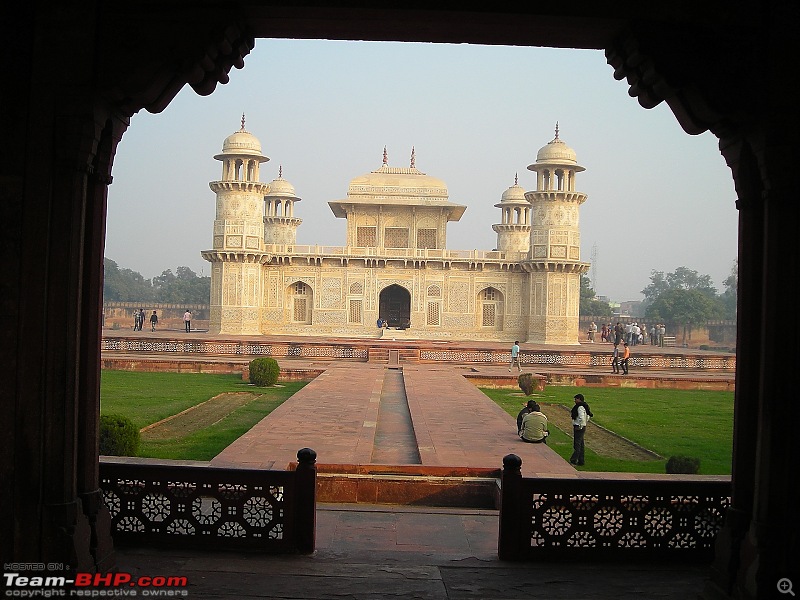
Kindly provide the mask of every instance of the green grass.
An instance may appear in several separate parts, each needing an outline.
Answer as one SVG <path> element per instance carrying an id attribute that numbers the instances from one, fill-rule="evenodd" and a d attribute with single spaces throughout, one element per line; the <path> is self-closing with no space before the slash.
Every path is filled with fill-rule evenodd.
<path id="1" fill-rule="evenodd" d="M 664 473 L 666 461 L 670 456 L 683 455 L 701 458 L 700 474 L 731 474 L 733 427 L 733 393 L 712 391 L 561 387 L 549 387 L 545 391 L 530 396 L 540 403 L 554 403 L 572 407 L 575 393 L 583 393 L 594 414 L 594 422 L 664 457 L 664 460 L 644 461 L 619 460 L 600 456 L 591 451 L 587 439 L 586 464 L 581 470 L 623 472 Z M 480 389 L 514 418 L 526 399 L 519 389 Z M 549 446 L 568 460 L 572 452 L 571 437 L 557 430 L 548 439 Z"/>
<path id="2" fill-rule="evenodd" d="M 165 441 L 143 439 L 138 455 L 144 457 L 195 460 L 209 460 L 238 438 L 288 398 L 304 386 L 308 382 L 287 382 L 271 388 L 261 388 L 253 386 L 236 375 L 199 374 L 193 373 L 145 373 L 125 371 L 103 370 L 101 376 L 101 414 L 121 414 L 130 418 L 137 427 L 141 428 L 173 415 L 224 392 L 252 392 L 261 395 L 251 402 L 238 408 L 210 427 L 176 439 Z"/>
<path id="3" fill-rule="evenodd" d="M 595 415 L 596 423 L 663 456 L 665 460 L 643 461 L 622 460 L 599 456 L 587 446 L 585 470 L 619 472 L 664 473 L 666 461 L 673 454 L 700 457 L 700 474 L 731 474 L 733 414 L 733 392 L 601 388 L 550 387 L 543 392 L 532 395 L 538 402 L 571 405 L 574 394 L 583 392 Z M 263 395 L 232 412 L 212 426 L 180 438 L 166 441 L 143 440 L 138 455 L 145 457 L 198 460 L 209 460 L 305 385 L 305 382 L 287 382 L 271 388 L 256 388 L 236 375 L 115 371 L 103 370 L 101 380 L 101 413 L 126 415 L 140 428 L 178 413 L 222 393 L 250 391 Z M 526 399 L 519 389 L 480 389 L 514 418 Z M 552 432 L 547 444 L 567 460 L 572 452 L 572 437 L 551 426 Z"/>

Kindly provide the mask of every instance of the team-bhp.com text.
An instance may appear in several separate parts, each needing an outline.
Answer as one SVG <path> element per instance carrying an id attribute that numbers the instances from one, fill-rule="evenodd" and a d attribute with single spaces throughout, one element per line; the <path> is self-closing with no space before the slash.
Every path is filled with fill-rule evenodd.
<path id="1" fill-rule="evenodd" d="M 184 576 L 141 576 L 135 577 L 126 572 L 106 573 L 88 573 L 80 572 L 71 577 L 50 575 L 44 576 L 4 572 L 3 577 L 5 597 L 24 598 L 77 597 L 101 598 L 106 597 L 148 597 L 155 598 L 188 597 L 188 592 L 185 588 L 189 582 Z"/>

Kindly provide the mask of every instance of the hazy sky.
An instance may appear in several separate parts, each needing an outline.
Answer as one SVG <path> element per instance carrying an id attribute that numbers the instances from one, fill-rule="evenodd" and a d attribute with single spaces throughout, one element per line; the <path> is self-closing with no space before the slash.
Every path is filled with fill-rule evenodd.
<path id="1" fill-rule="evenodd" d="M 500 222 L 500 210 L 494 206 L 518 174 L 521 187 L 535 189 L 535 174 L 527 169 L 541 147 L 553 139 L 555 123 L 559 122 L 560 138 L 576 151 L 579 164 L 587 169 L 576 177 L 576 188 L 589 196 L 580 209 L 581 260 L 594 263 L 590 274 L 597 293 L 618 301 L 639 300 L 653 270 L 669 273 L 682 266 L 711 277 L 719 292 L 735 261 L 737 241 L 737 216 L 732 178 L 711 133 L 687 136 L 665 104 L 647 111 L 628 95 L 626 82 L 616 81 L 601 51 L 411 43 L 259 40 L 242 69 L 231 71 L 230 82 L 204 98 L 185 88 L 162 114 L 137 113 L 118 148 L 109 195 L 105 256 L 149 278 L 182 265 L 207 276 L 210 268 L 199 253 L 210 248 L 216 200 L 207 183 L 221 178 L 221 163 L 211 157 L 220 152 L 224 138 L 238 129 L 244 112 L 247 130 L 261 141 L 263 153 L 272 159 L 261 167 L 261 182 L 277 178 L 279 166 L 302 200 L 295 205 L 295 216 L 304 219 L 298 230 L 297 244 L 344 245 L 345 220 L 334 218 L 327 202 L 345 198 L 350 180 L 380 167 L 386 146 L 390 166 L 407 167 L 414 146 L 418 170 L 445 181 L 451 201 L 468 207 L 461 220 L 448 225 L 447 248 L 490 250 L 497 246 L 492 224 Z"/>

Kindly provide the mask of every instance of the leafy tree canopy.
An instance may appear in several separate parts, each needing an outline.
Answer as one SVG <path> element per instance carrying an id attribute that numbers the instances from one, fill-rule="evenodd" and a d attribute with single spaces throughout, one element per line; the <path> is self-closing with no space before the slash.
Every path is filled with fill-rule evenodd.
<path id="1" fill-rule="evenodd" d="M 105 258 L 104 263 L 105 276 L 104 281 L 104 301 L 188 304 L 208 304 L 210 296 L 210 277 L 200 277 L 188 267 L 178 267 L 174 273 L 169 269 L 150 280 L 143 277 L 140 273 L 119 267 L 115 261 Z"/>
<path id="2" fill-rule="evenodd" d="M 589 277 L 582 273 L 580 281 L 580 304 L 579 311 L 581 315 L 603 317 L 611 317 L 613 313 L 609 303 L 596 299 L 596 294 L 591 285 Z"/>
<path id="3" fill-rule="evenodd" d="M 679 267 L 672 273 L 666 273 L 655 270 L 651 272 L 651 283 L 640 292 L 645 296 L 646 301 L 650 302 L 654 300 L 663 293 L 670 290 L 696 290 L 712 298 L 717 297 L 717 292 L 709 275 L 701 275 L 697 272 L 684 267 Z"/>
<path id="4" fill-rule="evenodd" d="M 150 281 L 145 279 L 140 273 L 124 268 L 120 269 L 115 261 L 105 258 L 104 263 L 104 300 L 109 301 L 131 302 L 146 301 L 150 302 L 154 300 L 153 290 Z"/>

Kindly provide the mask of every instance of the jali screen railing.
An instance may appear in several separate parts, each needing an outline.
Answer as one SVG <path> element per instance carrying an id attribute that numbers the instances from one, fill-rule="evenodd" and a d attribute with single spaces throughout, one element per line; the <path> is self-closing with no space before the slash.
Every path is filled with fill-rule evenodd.
<path id="1" fill-rule="evenodd" d="M 681 476 L 643 476 L 611 478 L 607 476 L 587 478 L 522 478 L 521 459 L 514 454 L 504 457 L 500 519 L 499 557 L 505 560 L 516 560 L 570 557 L 685 558 L 691 560 L 712 560 L 717 535 L 722 527 L 730 499 L 731 486 L 728 478 L 704 478 Z"/>
<path id="2" fill-rule="evenodd" d="M 299 450 L 297 470 L 276 470 L 225 468 L 141 459 L 102 457 L 100 464 L 100 479 L 104 501 L 111 515 L 112 534 L 115 542 L 179 546 L 248 549 L 277 553 L 312 553 L 315 547 L 316 455 L 312 449 Z"/>

